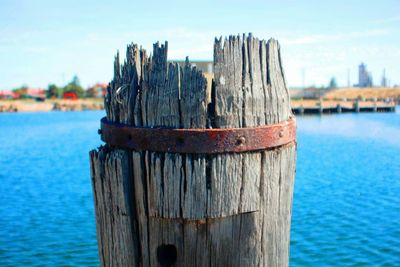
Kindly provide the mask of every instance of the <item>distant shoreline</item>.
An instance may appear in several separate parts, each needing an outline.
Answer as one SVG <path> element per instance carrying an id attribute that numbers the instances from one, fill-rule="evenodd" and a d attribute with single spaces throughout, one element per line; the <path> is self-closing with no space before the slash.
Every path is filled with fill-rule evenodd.
<path id="1" fill-rule="evenodd" d="M 321 97 L 327 100 L 359 100 L 371 100 L 375 99 L 379 101 L 386 100 L 390 99 L 396 101 L 400 101 L 400 87 L 392 88 L 371 87 L 365 88 L 349 87 L 332 89 L 326 88 L 319 88 L 309 87 L 311 88 L 299 89 L 295 89 L 291 88 L 290 91 L 291 98 L 300 99 L 304 98 L 305 99 L 318 99 Z"/>
<path id="2" fill-rule="evenodd" d="M 354 106 L 354 102 L 358 101 L 361 108 L 371 107 L 373 109 L 375 106 L 382 107 L 392 106 L 400 103 L 400 88 L 338 88 L 340 89 L 330 90 L 319 89 L 310 97 L 305 94 L 308 90 L 290 89 L 292 100 L 292 108 L 302 110 L 303 108 L 308 109 L 334 109 L 340 104 L 341 108 L 348 109 Z M 104 110 L 104 98 L 86 98 L 75 100 L 53 99 L 47 99 L 43 102 L 39 102 L 32 99 L 16 100 L 0 100 L 0 113 L 5 112 L 38 112 L 61 111 Z M 211 80 L 211 77 L 206 78 Z M 317 94 L 321 97 L 316 97 Z"/>
<path id="3" fill-rule="evenodd" d="M 39 112 L 62 111 L 72 111 L 95 110 L 104 110 L 104 100 L 100 98 L 91 98 L 89 99 L 70 100 L 52 99 L 46 99 L 45 101 L 41 102 L 29 99 L 30 100 L 0 100 L 0 113 L 5 112 Z"/>

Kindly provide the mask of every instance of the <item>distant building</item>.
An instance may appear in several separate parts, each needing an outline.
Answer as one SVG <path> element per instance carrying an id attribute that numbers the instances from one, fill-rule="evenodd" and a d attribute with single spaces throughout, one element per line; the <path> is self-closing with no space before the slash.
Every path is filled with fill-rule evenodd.
<path id="1" fill-rule="evenodd" d="M 195 67 L 199 70 L 200 70 L 204 73 L 212 73 L 213 71 L 213 61 L 189 61 L 191 65 Z M 176 61 L 171 61 L 180 64 L 178 65 L 182 67 L 184 66 L 186 61 L 180 60 Z"/>
<path id="2" fill-rule="evenodd" d="M 385 70 L 384 68 L 381 82 L 381 87 L 388 87 L 388 81 L 385 75 Z"/>
<path id="3" fill-rule="evenodd" d="M 363 63 L 362 62 L 359 66 L 359 81 L 357 86 L 360 87 L 372 87 L 373 84 L 372 79 L 371 73 L 367 71 L 366 65 Z"/>
<path id="4" fill-rule="evenodd" d="M 68 91 L 69 92 L 65 92 L 63 95 L 64 100 L 78 100 L 78 96 L 77 96 L 76 92 Z"/>
<path id="5" fill-rule="evenodd" d="M 40 97 L 45 96 L 45 89 L 41 88 L 27 88 L 26 91 L 26 95 L 34 97 Z"/>
<path id="6" fill-rule="evenodd" d="M 42 88 L 26 88 L 26 93 L 21 96 L 24 98 L 30 98 L 34 99 L 38 101 L 44 101 L 46 97 L 46 90 Z"/>
<path id="7" fill-rule="evenodd" d="M 8 90 L 0 90 L 0 99 L 17 99 L 21 96 L 20 95 L 12 91 Z"/>
<path id="8" fill-rule="evenodd" d="M 322 97 L 323 97 L 324 94 L 332 90 L 334 90 L 334 88 L 322 88 L 312 87 L 308 87 L 303 89 L 297 95 L 297 97 L 300 97 L 306 99 L 316 99 Z"/>
<path id="9" fill-rule="evenodd" d="M 88 88 L 86 92 L 86 96 L 88 97 L 97 98 L 101 98 L 105 96 L 108 84 L 106 83 L 98 83 Z"/>

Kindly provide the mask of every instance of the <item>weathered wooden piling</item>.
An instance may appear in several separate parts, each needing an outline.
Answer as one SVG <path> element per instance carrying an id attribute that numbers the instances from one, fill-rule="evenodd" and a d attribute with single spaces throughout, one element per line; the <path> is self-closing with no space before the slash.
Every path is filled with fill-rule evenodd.
<path id="1" fill-rule="evenodd" d="M 337 105 L 336 110 L 337 108 L 337 113 L 342 113 L 342 108 L 340 103 L 338 104 Z"/>
<path id="2" fill-rule="evenodd" d="M 357 114 L 358 113 L 360 112 L 360 104 L 358 98 L 353 104 L 353 108 Z"/>
<path id="3" fill-rule="evenodd" d="M 299 108 L 299 113 L 300 115 L 304 115 L 304 108 L 301 104 Z"/>
<path id="4" fill-rule="evenodd" d="M 295 168 L 296 144 L 292 142 L 266 149 L 236 153 L 182 153 L 141 150 L 137 151 L 108 144 L 90 152 L 92 180 L 95 204 L 99 253 L 101 266 L 288 266 L 292 201 Z M 186 128 L 203 129 L 254 128 L 286 122 L 292 119 L 289 94 L 284 77 L 278 42 L 272 39 L 267 42 L 250 36 L 232 36 L 224 40 L 216 38 L 214 46 L 214 76 L 211 95 L 207 90 L 207 81 L 201 72 L 187 62 L 184 67 L 167 62 L 167 45 L 154 44 L 152 56 L 148 57 L 145 51 L 133 44 L 128 46 L 125 63 L 121 65 L 117 54 L 114 66 L 114 77 L 110 84 L 105 98 L 106 120 L 112 123 L 134 127 L 161 128 Z M 239 136 L 236 146 L 246 146 L 246 142 L 255 142 Z M 139 145 L 129 135 L 123 141 L 131 145 Z M 176 142 L 176 147 L 183 146 L 185 139 Z M 286 132 L 279 132 L 278 138 L 284 138 Z"/>

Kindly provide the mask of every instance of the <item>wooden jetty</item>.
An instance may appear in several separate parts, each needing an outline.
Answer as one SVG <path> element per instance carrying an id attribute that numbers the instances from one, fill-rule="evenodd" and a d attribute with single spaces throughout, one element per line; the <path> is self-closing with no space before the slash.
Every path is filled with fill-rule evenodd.
<path id="1" fill-rule="evenodd" d="M 396 108 L 396 103 L 393 101 L 373 101 L 375 100 L 367 101 L 369 100 L 363 101 L 355 100 L 351 101 L 317 100 L 292 100 L 291 106 L 293 113 L 301 115 L 306 114 L 321 114 L 344 113 L 348 113 L 353 112 L 357 113 L 362 112 L 395 112 Z"/>
<path id="2" fill-rule="evenodd" d="M 114 66 L 114 77 L 110 84 L 105 102 L 106 116 L 102 121 L 101 138 L 106 141 L 106 145 L 90 152 L 92 185 L 94 193 L 100 263 L 104 266 L 289 266 L 290 230 L 296 155 L 295 120 L 290 108 L 289 91 L 284 80 L 279 45 L 275 40 L 263 41 L 250 36 L 232 36 L 224 40 L 215 40 L 214 48 L 213 77 L 211 95 L 207 92 L 207 78 L 187 61 L 184 66 L 167 62 L 167 45 L 154 44 L 152 57 L 136 45 L 128 45 L 126 61 L 121 66 L 117 55 Z M 258 138 L 260 131 L 270 132 L 263 141 Z M 208 139 L 202 144 L 198 138 L 205 135 Z"/>

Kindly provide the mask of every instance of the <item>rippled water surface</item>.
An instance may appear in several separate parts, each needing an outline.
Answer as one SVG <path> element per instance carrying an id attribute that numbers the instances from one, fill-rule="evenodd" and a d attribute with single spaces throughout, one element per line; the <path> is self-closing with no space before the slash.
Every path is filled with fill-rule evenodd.
<path id="1" fill-rule="evenodd" d="M 298 155 L 294 197 L 291 239 L 291 266 L 400 266 L 400 113 L 380 114 L 349 114 L 317 117 L 298 117 Z M 92 196 L 89 174 L 88 151 L 101 144 L 97 131 L 102 112 L 77 112 L 67 113 L 51 112 L 28 114 L 0 114 L 0 266 L 98 266 L 98 260 Z"/>

